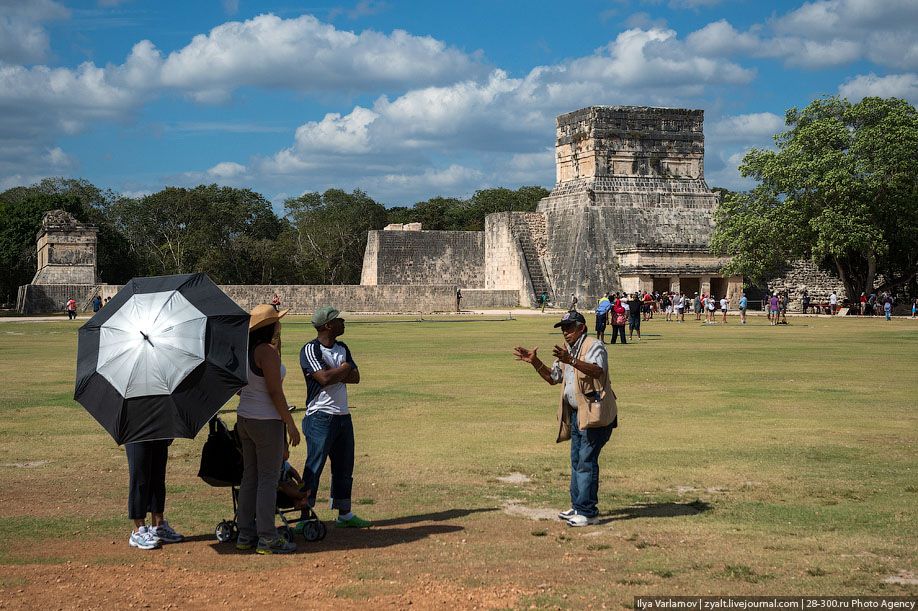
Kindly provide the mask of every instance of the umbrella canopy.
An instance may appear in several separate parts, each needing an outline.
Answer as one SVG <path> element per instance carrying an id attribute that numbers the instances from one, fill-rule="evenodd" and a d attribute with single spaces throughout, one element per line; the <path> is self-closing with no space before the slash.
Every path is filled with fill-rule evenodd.
<path id="1" fill-rule="evenodd" d="M 74 398 L 104 427 L 119 444 L 180 437 L 193 438 L 226 401 L 247 383 L 247 350 L 249 315 L 230 299 L 204 274 L 181 275 L 133 279 L 79 330 L 77 374 Z"/>

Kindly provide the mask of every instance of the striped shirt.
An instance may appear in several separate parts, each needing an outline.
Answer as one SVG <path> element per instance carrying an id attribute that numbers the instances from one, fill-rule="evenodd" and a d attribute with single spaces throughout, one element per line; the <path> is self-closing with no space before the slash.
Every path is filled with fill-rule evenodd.
<path id="1" fill-rule="evenodd" d="M 300 362 L 305 378 L 307 389 L 307 415 L 320 411 L 336 415 L 344 415 L 349 413 L 346 383 L 340 382 L 323 386 L 313 379 L 312 374 L 320 370 L 327 370 L 339 367 L 342 363 L 347 362 L 355 369 L 357 368 L 345 343 L 336 340 L 331 348 L 325 347 L 316 338 L 304 345 L 300 353 Z"/>

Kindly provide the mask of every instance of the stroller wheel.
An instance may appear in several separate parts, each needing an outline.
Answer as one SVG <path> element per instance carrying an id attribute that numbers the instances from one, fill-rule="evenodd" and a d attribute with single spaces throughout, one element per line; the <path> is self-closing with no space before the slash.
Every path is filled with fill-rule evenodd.
<path id="1" fill-rule="evenodd" d="M 278 535 L 282 537 L 288 541 L 288 542 L 292 542 L 294 533 L 289 527 L 285 525 L 277 528 Z"/>
<path id="2" fill-rule="evenodd" d="M 311 542 L 323 540 L 327 530 L 324 523 L 317 519 L 315 520 L 311 520 L 305 523 L 303 530 L 303 535 L 306 541 Z"/>
<path id="3" fill-rule="evenodd" d="M 233 524 L 227 521 L 223 521 L 216 526 L 215 533 L 217 540 L 221 542 L 225 542 L 229 541 L 233 538 L 234 532 Z"/>

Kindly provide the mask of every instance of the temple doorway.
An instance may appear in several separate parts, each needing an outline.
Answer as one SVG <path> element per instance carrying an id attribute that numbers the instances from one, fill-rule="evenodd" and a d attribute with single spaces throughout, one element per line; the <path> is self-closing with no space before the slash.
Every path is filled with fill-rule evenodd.
<path id="1" fill-rule="evenodd" d="M 670 290 L 671 282 L 669 277 L 653 277 L 653 291 L 661 293 L 667 292 Z"/>
<path id="2" fill-rule="evenodd" d="M 726 296 L 726 280 L 721 277 L 711 277 L 710 282 L 711 294 L 715 299 L 719 299 Z"/>
<path id="3" fill-rule="evenodd" d="M 689 298 L 693 297 L 696 293 L 700 293 L 700 278 L 696 277 L 692 278 L 680 278 L 680 291 L 684 293 Z"/>

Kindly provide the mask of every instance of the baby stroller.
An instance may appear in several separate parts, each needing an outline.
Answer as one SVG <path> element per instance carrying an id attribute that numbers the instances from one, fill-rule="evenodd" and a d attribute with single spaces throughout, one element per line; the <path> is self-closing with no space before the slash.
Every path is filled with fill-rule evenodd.
<path id="1" fill-rule="evenodd" d="M 231 431 L 217 415 L 209 421 L 209 434 L 202 451 L 201 464 L 198 475 L 204 481 L 213 487 L 230 487 L 233 501 L 233 519 L 220 521 L 215 528 L 215 535 L 218 541 L 223 542 L 234 540 L 238 537 L 238 528 L 236 520 L 239 491 L 243 470 L 242 454 L 235 428 Z M 275 512 L 284 525 L 278 528 L 278 533 L 289 541 L 292 541 L 298 524 L 303 523 L 301 528 L 304 539 L 309 542 L 323 540 L 327 531 L 326 527 L 310 507 L 302 509 L 294 508 L 294 500 L 278 490 Z"/>

